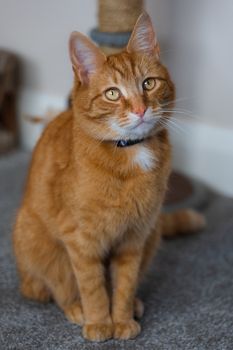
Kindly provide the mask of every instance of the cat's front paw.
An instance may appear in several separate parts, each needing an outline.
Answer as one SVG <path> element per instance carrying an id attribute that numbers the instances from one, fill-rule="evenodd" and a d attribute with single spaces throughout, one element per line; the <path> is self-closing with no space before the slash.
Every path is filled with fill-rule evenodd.
<path id="1" fill-rule="evenodd" d="M 120 339 L 124 340 L 136 338 L 135 337 L 140 333 L 141 329 L 140 324 L 134 320 L 132 318 L 131 320 L 124 322 L 118 322 L 114 323 L 114 338 L 116 339 Z"/>
<path id="2" fill-rule="evenodd" d="M 98 323 L 94 324 L 85 324 L 82 331 L 83 337 L 88 340 L 95 341 L 104 341 L 108 339 L 112 338 L 113 334 L 113 327 L 112 323 Z"/>

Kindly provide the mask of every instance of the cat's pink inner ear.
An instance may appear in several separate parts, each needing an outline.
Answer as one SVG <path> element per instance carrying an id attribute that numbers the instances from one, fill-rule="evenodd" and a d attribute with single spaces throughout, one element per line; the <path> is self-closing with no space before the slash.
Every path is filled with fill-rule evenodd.
<path id="1" fill-rule="evenodd" d="M 129 53 L 138 52 L 144 52 L 150 54 L 155 53 L 159 58 L 159 46 L 157 40 L 150 17 L 146 12 L 143 12 L 139 17 L 135 25 L 129 41 L 127 46 L 127 50 Z"/>
<path id="2" fill-rule="evenodd" d="M 93 74 L 102 66 L 106 59 L 106 57 L 102 51 L 84 35 L 78 32 L 73 32 L 70 37 L 69 44 L 69 49 L 71 61 L 75 72 L 82 83 L 88 83 L 88 80 L 91 74 Z"/>

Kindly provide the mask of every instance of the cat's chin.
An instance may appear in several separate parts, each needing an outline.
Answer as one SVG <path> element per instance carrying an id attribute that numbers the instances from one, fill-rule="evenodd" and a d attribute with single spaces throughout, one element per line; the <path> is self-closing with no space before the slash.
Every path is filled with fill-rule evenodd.
<path id="1" fill-rule="evenodd" d="M 159 126 L 157 123 L 147 122 L 146 121 L 130 127 L 121 127 L 116 123 L 115 122 L 111 123 L 111 128 L 116 135 L 112 141 L 116 141 L 121 139 L 126 140 L 131 140 L 144 139 L 152 136 L 155 135 Z"/>
<path id="2" fill-rule="evenodd" d="M 145 123 L 144 123 L 133 129 L 125 133 L 125 135 L 123 135 L 120 137 L 121 139 L 130 140 L 144 139 L 149 138 L 155 136 L 160 130 L 161 132 L 161 125 L 149 125 Z"/>

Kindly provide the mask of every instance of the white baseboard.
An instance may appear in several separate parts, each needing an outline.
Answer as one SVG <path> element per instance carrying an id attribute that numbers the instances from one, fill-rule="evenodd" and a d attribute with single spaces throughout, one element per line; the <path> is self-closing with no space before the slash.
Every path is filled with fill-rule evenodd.
<path id="1" fill-rule="evenodd" d="M 229 196 L 233 196 L 233 130 L 205 124 L 199 122 L 183 121 L 178 124 L 184 129 L 184 132 L 175 132 L 174 130 L 170 132 L 172 143 L 174 147 L 173 156 L 173 160 L 174 168 L 190 176 L 198 178 L 214 189 L 221 193 Z"/>
<path id="2" fill-rule="evenodd" d="M 171 138 L 174 148 L 174 161 L 173 159 L 174 168 L 190 176 L 198 178 L 216 190 L 226 195 L 233 196 L 233 130 L 212 126 L 198 122 L 185 121 L 182 117 L 182 122 L 178 125 L 185 130 L 176 132 L 171 130 Z M 43 124 L 39 123 L 31 123 L 27 121 L 25 117 L 30 116 L 39 116 L 43 117 L 49 110 L 53 110 L 58 113 L 66 108 L 66 96 L 59 96 L 42 94 L 35 91 L 23 90 L 19 100 L 19 116 L 22 146 L 27 149 L 33 149 L 43 129 Z"/>

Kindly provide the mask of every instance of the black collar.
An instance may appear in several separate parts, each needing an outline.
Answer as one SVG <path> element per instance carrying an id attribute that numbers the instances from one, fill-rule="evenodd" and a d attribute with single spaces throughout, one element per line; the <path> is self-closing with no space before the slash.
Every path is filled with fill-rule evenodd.
<path id="1" fill-rule="evenodd" d="M 116 141 L 116 145 L 117 147 L 121 147 L 121 148 L 130 146 L 140 143 L 144 141 L 144 139 L 136 139 L 134 140 L 120 140 Z"/>

